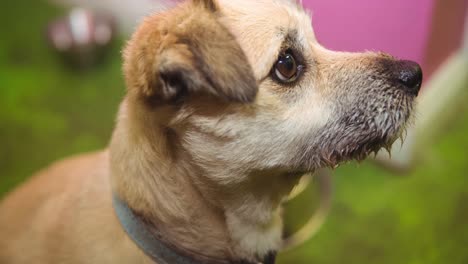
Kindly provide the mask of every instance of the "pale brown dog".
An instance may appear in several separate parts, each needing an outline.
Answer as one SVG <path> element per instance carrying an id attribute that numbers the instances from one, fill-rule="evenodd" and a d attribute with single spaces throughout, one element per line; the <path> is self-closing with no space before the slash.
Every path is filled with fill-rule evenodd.
<path id="1" fill-rule="evenodd" d="M 303 174 L 354 159 L 363 159 L 369 154 L 389 145 L 402 134 L 421 84 L 422 75 L 418 64 L 406 61 L 400 61 L 382 53 L 346 53 L 330 51 L 318 44 L 311 26 L 309 16 L 297 2 L 285 0 L 236 1 L 220 0 L 196 0 L 185 2 L 170 10 L 146 18 L 126 46 L 124 53 L 124 72 L 128 89 L 120 109 L 115 130 L 108 150 L 62 161 L 41 172 L 9 195 L 0 205 L 0 263 L 155 263 L 125 232 L 113 209 L 112 196 L 117 195 L 139 216 L 156 230 L 160 238 L 175 251 L 200 263 L 217 263 L 258 262 L 280 249 L 282 241 L 281 203 Z"/>

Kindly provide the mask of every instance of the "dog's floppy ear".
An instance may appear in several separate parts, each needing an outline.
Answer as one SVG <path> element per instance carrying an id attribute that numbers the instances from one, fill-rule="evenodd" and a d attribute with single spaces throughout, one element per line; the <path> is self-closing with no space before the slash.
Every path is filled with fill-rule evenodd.
<path id="1" fill-rule="evenodd" d="M 258 87 L 251 67 L 246 56 L 235 38 L 218 20 L 218 9 L 215 1 L 203 0 L 193 0 L 192 3 L 179 7 L 174 10 L 160 16 L 156 15 L 145 20 L 132 38 L 124 52 L 124 67 L 128 89 L 135 89 L 141 94 L 159 102 L 170 102 L 194 94 L 209 94 L 228 101 L 247 103 L 254 100 L 258 91 Z"/>

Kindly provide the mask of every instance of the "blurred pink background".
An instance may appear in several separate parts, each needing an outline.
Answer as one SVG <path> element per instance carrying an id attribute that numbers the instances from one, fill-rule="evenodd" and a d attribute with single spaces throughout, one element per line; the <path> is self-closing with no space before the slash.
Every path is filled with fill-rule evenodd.
<path id="1" fill-rule="evenodd" d="M 304 6 L 312 11 L 314 29 L 320 42 L 330 49 L 352 51 L 375 50 L 388 52 L 398 57 L 413 60 L 423 64 L 424 52 L 429 33 L 429 29 L 434 1 L 430 0 L 395 0 L 391 1 L 359 0 L 348 1 L 338 0 L 303 0 Z"/>
<path id="2" fill-rule="evenodd" d="M 399 58 L 413 60 L 421 64 L 427 80 L 448 57 L 460 47 L 462 41 L 464 22 L 468 14 L 468 1 L 464 0 L 387 0 L 383 1 L 369 0 L 303 0 L 304 6 L 312 12 L 312 22 L 319 41 L 328 48 L 343 51 L 362 51 L 366 50 L 387 52 Z"/>

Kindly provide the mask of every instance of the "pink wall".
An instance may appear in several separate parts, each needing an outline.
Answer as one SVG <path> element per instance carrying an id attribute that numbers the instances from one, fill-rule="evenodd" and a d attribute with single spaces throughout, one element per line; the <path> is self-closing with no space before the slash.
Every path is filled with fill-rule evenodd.
<path id="1" fill-rule="evenodd" d="M 384 51 L 401 58 L 414 60 L 423 64 L 426 44 L 430 30 L 431 17 L 434 4 L 434 0 L 303 0 L 304 6 L 312 11 L 312 21 L 317 37 L 322 44 L 328 48 L 336 50 L 353 51 L 373 50 Z"/>

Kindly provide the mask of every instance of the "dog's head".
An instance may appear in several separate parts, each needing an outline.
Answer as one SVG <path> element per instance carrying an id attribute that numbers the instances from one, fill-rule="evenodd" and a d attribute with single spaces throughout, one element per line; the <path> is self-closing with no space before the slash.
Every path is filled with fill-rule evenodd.
<path id="1" fill-rule="evenodd" d="M 183 4 L 174 10 L 147 18 L 136 32 L 125 50 L 125 74 L 130 96 L 143 102 L 150 112 L 158 115 L 157 108 L 166 109 L 163 123 L 182 143 L 180 147 L 189 153 L 200 167 L 218 167 L 237 172 L 280 170 L 287 172 L 306 172 L 352 159 L 362 159 L 372 152 L 389 145 L 400 136 L 410 116 L 413 103 L 421 84 L 422 75 L 418 64 L 406 61 L 401 61 L 382 53 L 348 53 L 328 51 L 317 42 L 307 13 L 297 4 L 287 0 L 241 1 L 196 1 Z M 230 179 L 227 173 L 221 177 L 228 181 L 240 179 Z"/>
<path id="2" fill-rule="evenodd" d="M 252 209 L 246 210 L 240 202 L 233 202 L 240 192 L 254 194 L 252 199 L 264 196 L 263 207 L 274 206 L 277 199 L 288 191 L 299 175 L 327 166 L 334 166 L 348 160 L 362 159 L 370 153 L 392 144 L 401 134 L 411 114 L 413 103 L 421 85 L 422 73 L 417 63 L 399 60 L 382 53 L 346 53 L 327 50 L 317 42 L 308 15 L 299 4 L 291 0 L 232 1 L 224 0 L 196 0 L 183 3 L 172 10 L 146 18 L 128 44 L 124 53 L 124 70 L 128 88 L 127 107 L 137 108 L 138 133 L 150 138 L 156 130 L 162 130 L 167 137 L 165 154 L 178 164 L 182 163 L 191 173 L 201 175 L 195 182 L 202 182 L 206 192 L 217 193 L 213 203 L 223 207 L 233 207 L 244 211 L 246 217 L 271 219 L 269 215 L 260 216 Z M 251 197 L 247 195 L 242 198 L 243 203 Z"/>

